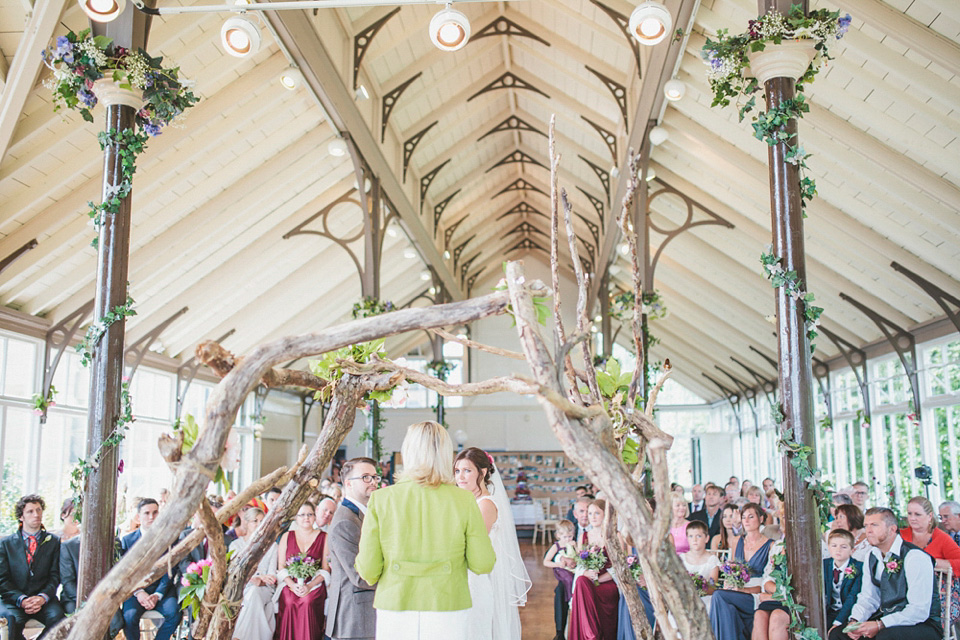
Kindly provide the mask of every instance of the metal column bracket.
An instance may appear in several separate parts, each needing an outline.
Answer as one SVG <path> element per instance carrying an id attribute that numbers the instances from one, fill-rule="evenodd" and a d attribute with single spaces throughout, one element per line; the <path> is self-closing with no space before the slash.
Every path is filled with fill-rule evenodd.
<path id="1" fill-rule="evenodd" d="M 593 68 L 588 65 L 584 65 L 586 69 L 597 77 L 611 93 L 622 115 L 625 129 L 629 129 L 626 90 L 625 86 Z"/>
<path id="2" fill-rule="evenodd" d="M 434 235 L 435 237 L 439 227 L 439 223 L 443 213 L 453 198 L 457 196 L 462 190 L 458 189 L 449 196 L 439 203 L 435 204 L 433 209 L 434 227 Z"/>
<path id="3" fill-rule="evenodd" d="M 459 262 L 460 258 L 467 245 L 475 238 L 477 234 L 474 234 L 455 247 L 452 253 L 453 260 L 455 267 Z"/>
<path id="4" fill-rule="evenodd" d="M 534 215 L 549 219 L 549 217 L 534 207 L 525 202 L 521 202 L 509 210 L 503 213 L 496 218 L 496 222 L 511 215 L 521 215 L 525 217 L 528 215 Z"/>
<path id="5" fill-rule="evenodd" d="M 731 390 L 714 378 L 705 372 L 701 372 L 702 376 L 706 378 L 716 386 L 730 405 L 734 412 L 738 430 L 738 437 L 742 438 L 742 423 L 740 413 L 740 404 L 741 398 L 739 394 Z"/>
<path id="6" fill-rule="evenodd" d="M 960 333 L 960 298 L 949 293 L 898 263 L 894 261 L 890 264 L 893 269 L 903 274 L 914 282 L 937 302 Z M 950 304 L 956 306 L 957 310 L 951 309 Z"/>
<path id="7" fill-rule="evenodd" d="M 0 262 L 0 273 L 2 273 L 16 261 L 28 252 L 38 246 L 38 243 L 36 239 L 32 239 L 23 245 L 1 261 Z"/>
<path id="8" fill-rule="evenodd" d="M 477 139 L 478 142 L 495 133 L 501 132 L 516 131 L 535 133 L 547 138 L 547 134 L 517 116 L 510 116 Z"/>
<path id="9" fill-rule="evenodd" d="M 497 90 L 514 89 L 529 90 L 540 94 L 550 100 L 550 96 L 532 84 L 522 79 L 518 76 L 508 71 L 503 74 L 479 90 L 468 98 L 467 102 L 471 101 L 476 98 L 485 93 Z"/>
<path id="10" fill-rule="evenodd" d="M 579 186 L 577 188 L 589 201 L 594 208 L 600 222 L 601 230 L 604 228 L 604 204 L 602 200 L 594 196 Z"/>
<path id="11" fill-rule="evenodd" d="M 127 366 L 126 377 L 131 380 L 150 347 L 169 325 L 188 311 L 188 307 L 185 306 L 164 321 L 138 340 L 126 348 L 124 352 L 124 362 Z"/>
<path id="12" fill-rule="evenodd" d="M 396 103 L 409 86 L 421 76 L 423 72 L 419 72 L 382 97 L 381 144 L 385 139 L 385 134 L 389 118 Z"/>
<path id="13" fill-rule="evenodd" d="M 629 18 L 625 15 L 606 5 L 596 0 L 590 1 L 599 8 L 611 18 L 617 25 L 623 33 L 633 52 L 636 60 L 638 77 L 642 78 L 641 56 L 638 43 L 636 39 L 629 34 Z"/>
<path id="14" fill-rule="evenodd" d="M 495 36 L 514 36 L 530 38 L 547 46 L 551 46 L 549 42 L 544 39 L 507 18 L 503 16 L 499 16 L 491 22 L 472 35 L 470 41 L 472 42 L 480 38 Z"/>
<path id="15" fill-rule="evenodd" d="M 199 369 L 202 364 L 195 356 L 189 359 L 180 366 L 177 370 L 177 392 L 175 412 L 175 421 L 178 423 L 182 413 L 183 406 L 187 392 Z M 216 340 L 217 344 L 221 343 L 235 333 L 236 329 L 231 329 Z"/>
<path id="16" fill-rule="evenodd" d="M 430 171 L 420 179 L 420 188 L 419 192 L 420 196 L 420 211 L 422 214 L 423 205 L 425 201 L 428 190 L 432 182 L 440 171 L 452 160 L 448 159 Z M 436 235 L 436 228 L 434 231 L 434 235 Z"/>
<path id="17" fill-rule="evenodd" d="M 755 391 L 746 384 L 718 365 L 715 365 L 715 368 L 726 376 L 732 381 L 739 391 L 743 399 L 746 400 L 747 405 L 754 417 L 755 429 L 755 436 L 759 437 L 759 419 L 757 403 L 757 396 Z"/>
<path id="18" fill-rule="evenodd" d="M 48 397 L 60 359 L 69 346 L 80 327 L 84 324 L 94 309 L 94 301 L 90 300 L 47 331 L 45 338 L 43 376 L 41 394 L 44 399 Z M 41 424 L 45 424 L 47 416 L 45 407 L 40 417 Z"/>
<path id="19" fill-rule="evenodd" d="M 258 420 L 262 420 L 265 403 L 272 389 L 263 384 L 258 384 L 254 391 L 254 419 Z"/>
<path id="20" fill-rule="evenodd" d="M 533 191 L 549 197 L 549 195 L 541 189 L 530 183 L 522 178 L 518 178 L 492 196 L 492 199 L 504 194 L 515 191 Z"/>
<path id="21" fill-rule="evenodd" d="M 778 365 L 775 359 L 771 357 L 764 353 L 754 346 L 750 345 L 748 348 L 769 363 L 772 368 L 776 371 L 778 371 Z"/>
<path id="22" fill-rule="evenodd" d="M 401 10 L 401 7 L 397 7 L 370 26 L 354 36 L 353 90 L 356 90 L 358 86 L 358 77 L 361 63 L 363 58 L 373 39 L 384 25 Z"/>
<path id="23" fill-rule="evenodd" d="M 418 145 L 423 138 L 439 121 L 435 120 L 434 122 L 428 125 L 423 129 L 406 140 L 403 144 L 403 181 L 405 182 L 410 161 L 415 150 Z"/>
<path id="24" fill-rule="evenodd" d="M 821 325 L 817 330 L 829 338 L 838 349 L 856 377 L 861 396 L 865 421 L 871 424 L 871 406 L 869 390 L 869 382 L 866 352 Z"/>
<path id="25" fill-rule="evenodd" d="M 299 224 L 290 231 L 283 235 L 283 239 L 288 239 L 300 235 L 316 235 L 330 239 L 346 251 L 352 260 L 359 274 L 363 276 L 363 268 L 359 259 L 349 245 L 362 238 L 364 234 L 362 229 L 353 235 L 346 237 L 337 236 L 330 228 L 329 221 L 329 214 L 339 205 L 347 203 L 355 204 L 362 209 L 363 205 L 359 194 L 356 190 L 351 190 Z M 308 229 L 310 224 L 318 220 L 322 222 L 321 230 Z"/>
<path id="26" fill-rule="evenodd" d="M 730 356 L 730 359 L 748 372 L 755 381 L 760 389 L 762 390 L 771 406 L 776 405 L 776 392 L 777 386 L 775 381 L 764 376 L 734 356 Z"/>
<path id="27" fill-rule="evenodd" d="M 889 343 L 897 354 L 904 368 L 911 386 L 914 412 L 918 421 L 921 417 L 921 395 L 918 374 L 918 364 L 915 338 L 912 334 L 846 294 L 840 293 L 841 298 L 854 306 L 871 319 L 883 333 Z"/>
<path id="28" fill-rule="evenodd" d="M 812 368 L 814 376 L 817 382 L 823 397 L 826 409 L 828 422 L 832 427 L 833 421 L 833 412 L 831 392 L 831 387 L 829 374 L 830 372 L 829 367 L 824 361 L 814 356 L 812 358 L 813 363 Z"/>
<path id="29" fill-rule="evenodd" d="M 301 442 L 305 442 L 306 429 L 309 419 L 310 414 L 315 404 L 319 402 L 315 398 L 313 393 L 309 393 L 300 395 L 301 421 Z"/>
<path id="30" fill-rule="evenodd" d="M 448 251 L 452 237 L 456 230 L 469 216 L 464 216 L 459 220 L 453 223 L 446 228 L 444 232 L 444 249 Z"/>
<path id="31" fill-rule="evenodd" d="M 577 156 L 590 167 L 599 179 L 606 195 L 606 201 L 608 208 L 610 205 L 610 177 L 608 172 L 603 168 L 590 161 L 582 155 Z"/>
<path id="32" fill-rule="evenodd" d="M 485 171 L 486 174 L 501 166 L 507 166 L 511 164 L 531 164 L 546 169 L 548 168 L 539 161 L 524 152 L 516 149 L 514 152 L 509 153 Z"/>

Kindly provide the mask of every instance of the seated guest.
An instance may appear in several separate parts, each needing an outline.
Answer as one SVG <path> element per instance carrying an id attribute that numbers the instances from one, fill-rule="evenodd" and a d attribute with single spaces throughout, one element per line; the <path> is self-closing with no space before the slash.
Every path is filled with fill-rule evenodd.
<path id="1" fill-rule="evenodd" d="M 951 585 L 941 584 L 940 595 L 943 617 L 949 616 L 949 623 L 953 624 L 960 616 L 960 548 L 952 538 L 937 527 L 937 517 L 933 510 L 932 503 L 925 497 L 919 496 L 911 499 L 907 506 L 907 517 L 908 527 L 901 529 L 900 534 L 904 541 L 914 544 L 935 559 L 935 568 L 944 570 L 952 568 L 954 578 Z M 948 607 L 948 595 L 953 594 L 950 598 Z"/>
<path id="2" fill-rule="evenodd" d="M 737 529 L 741 524 L 739 508 L 732 504 L 729 504 L 723 507 L 720 518 L 721 526 L 718 534 L 713 535 L 711 539 L 710 546 L 710 550 L 732 550 L 731 544 L 735 542 L 738 534 Z"/>
<path id="3" fill-rule="evenodd" d="M 123 605 L 124 633 L 126 640 L 140 640 L 140 620 L 146 610 L 154 610 L 162 615 L 163 621 L 156 633 L 155 640 L 168 640 L 179 624 L 181 614 L 175 583 L 175 577 L 165 573 L 161 578 L 146 588 L 137 590 Z M 159 508 L 157 501 L 151 498 L 141 498 L 136 507 L 140 525 L 139 529 L 121 538 L 121 553 L 125 555 L 153 524 L 158 514 Z"/>
<path id="4" fill-rule="evenodd" d="M 719 534 L 722 528 L 722 519 L 721 515 L 722 507 L 722 493 L 719 487 L 711 483 L 706 486 L 704 491 L 703 508 L 693 512 L 689 517 L 690 521 L 698 520 L 706 524 L 708 528 L 708 537 L 710 539 Z"/>
<path id="5" fill-rule="evenodd" d="M 694 484 L 691 490 L 691 501 L 688 506 L 688 514 L 691 514 L 704 508 L 705 506 L 705 500 L 704 502 L 705 495 L 703 486 L 699 484 Z"/>
<path id="6" fill-rule="evenodd" d="M 575 490 L 576 497 L 572 503 L 568 511 L 566 519 L 571 522 L 576 522 L 576 518 L 574 514 L 574 509 L 578 500 L 586 496 L 587 494 L 587 488 L 584 486 L 578 486 Z"/>
<path id="7" fill-rule="evenodd" d="M 273 598 L 277 581 L 276 573 L 277 567 L 277 545 L 272 543 L 259 562 L 255 573 L 244 588 L 242 604 L 232 637 L 239 640 L 271 640 L 276 626 L 276 608 Z M 229 550 L 236 555 L 243 551 L 250 543 L 254 532 L 259 524 L 264 518 L 264 513 L 258 506 L 247 510 L 243 515 L 246 534 L 231 544 Z"/>
<path id="8" fill-rule="evenodd" d="M 60 540 L 43 529 L 42 520 L 45 504 L 43 498 L 35 494 L 29 494 L 20 498 L 15 506 L 15 514 L 19 522 L 18 531 L 0 540 L 0 598 L 4 607 L 1 615 L 7 620 L 10 640 L 23 640 L 23 627 L 30 618 L 38 621 L 46 627 L 41 637 L 65 616 L 56 594 L 60 581 L 59 564 Z"/>
<path id="9" fill-rule="evenodd" d="M 852 557 L 861 563 L 865 561 L 870 548 L 863 526 L 864 518 L 859 508 L 852 504 L 841 504 L 836 506 L 834 519 L 830 523 L 830 528 L 824 534 L 822 544 L 823 557 L 826 558 L 830 556 L 828 541 L 831 531 L 841 529 L 850 532 L 854 539 Z"/>
<path id="10" fill-rule="evenodd" d="M 744 534 L 731 541 L 734 547 L 733 559 L 747 566 L 750 578 L 743 587 L 721 589 L 714 592 L 711 602 L 710 619 L 716 640 L 746 640 L 752 631 L 755 604 L 754 594 L 762 593 L 763 575 L 771 570 L 773 555 L 770 550 L 774 543 L 761 532 L 761 522 L 764 516 L 762 508 L 755 503 L 746 503 L 741 510 L 741 518 Z M 720 584 L 724 583 L 723 576 Z"/>
<path id="11" fill-rule="evenodd" d="M 941 526 L 942 530 L 950 536 L 960 546 L 960 503 L 953 501 L 945 501 L 939 505 L 939 511 Z"/>
<path id="12" fill-rule="evenodd" d="M 572 596 L 573 578 L 573 572 L 576 562 L 570 555 L 576 551 L 574 524 L 568 520 L 561 520 L 556 526 L 557 541 L 548 549 L 543 559 L 543 566 L 552 569 L 558 583 L 555 589 L 554 605 L 555 623 L 557 634 L 554 640 L 563 640 L 568 614 L 569 603 Z"/>
<path id="13" fill-rule="evenodd" d="M 698 574 L 711 584 L 716 584 L 718 580 L 720 563 L 717 554 L 709 552 L 706 548 L 708 531 L 705 524 L 699 521 L 689 522 L 686 532 L 688 541 L 689 551 L 681 555 L 681 559 L 687 571 L 692 574 Z M 702 598 L 709 612 L 711 587 Z"/>
<path id="14" fill-rule="evenodd" d="M 607 563 L 603 569 L 578 571 L 578 576 L 574 582 L 573 596 L 570 611 L 570 640 L 614 640 L 617 635 L 617 614 L 619 598 L 619 591 L 609 570 L 611 563 L 605 549 L 605 541 L 602 533 L 606 503 L 601 500 L 595 500 L 589 505 L 588 514 L 591 528 L 588 534 L 587 547 L 601 547 L 607 556 Z"/>
<path id="15" fill-rule="evenodd" d="M 339 502 L 329 497 L 324 497 L 317 505 L 317 516 L 316 527 L 322 531 L 327 532 L 330 523 L 337 509 Z"/>
<path id="16" fill-rule="evenodd" d="M 861 511 L 865 511 L 867 500 L 869 496 L 869 486 L 864 482 L 860 481 L 852 484 L 852 493 L 850 494 L 854 505 L 861 509 Z"/>
<path id="17" fill-rule="evenodd" d="M 282 493 L 281 489 L 277 487 L 273 487 L 267 491 L 264 495 L 263 499 L 268 511 L 274 508 L 274 506 Z"/>
<path id="18" fill-rule="evenodd" d="M 740 496 L 740 491 L 738 483 L 731 482 L 726 485 L 724 489 L 725 504 L 733 504 Z"/>
<path id="19" fill-rule="evenodd" d="M 865 520 L 866 533 L 872 547 L 866 563 L 866 572 L 860 593 L 850 615 L 847 625 L 833 627 L 828 636 L 830 640 L 858 640 L 865 637 L 881 640 L 937 640 L 943 633 L 940 621 L 940 599 L 934 596 L 934 561 L 918 547 L 903 540 L 897 532 L 897 518 L 888 508 L 871 508 L 866 511 Z"/>
<path id="20" fill-rule="evenodd" d="M 55 533 L 61 541 L 61 545 L 66 541 L 78 536 L 80 532 L 80 527 L 74 516 L 74 503 L 72 498 L 68 498 L 63 503 L 60 512 L 61 529 Z"/>
<path id="21" fill-rule="evenodd" d="M 686 533 L 686 529 L 689 523 L 687 519 L 687 504 L 682 494 L 678 493 L 671 493 L 672 505 L 672 518 L 668 535 L 668 538 L 676 550 L 678 554 L 686 553 L 689 549 Z"/>

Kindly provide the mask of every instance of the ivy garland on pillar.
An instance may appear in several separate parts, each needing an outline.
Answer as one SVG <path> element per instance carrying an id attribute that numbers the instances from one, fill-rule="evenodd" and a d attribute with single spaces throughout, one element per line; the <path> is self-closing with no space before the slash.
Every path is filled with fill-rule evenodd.
<path id="1" fill-rule="evenodd" d="M 115 87 L 142 96 L 142 105 L 135 114 L 135 128 L 122 130 L 112 128 L 97 135 L 100 148 L 115 147 L 121 162 L 121 178 L 99 205 L 89 201 L 88 215 L 99 230 L 105 216 L 118 214 L 122 201 L 130 195 L 138 156 L 143 152 L 150 137 L 160 135 L 164 127 L 176 120 L 199 99 L 180 78 L 179 67 L 162 67 L 162 57 L 152 57 L 141 49 L 136 51 L 114 46 L 111 38 L 91 35 L 90 29 L 75 33 L 71 31 L 57 38 L 54 45 L 40 53 L 52 74 L 43 84 L 52 91 L 54 111 L 65 108 L 79 112 L 85 121 L 94 122 L 92 110 L 99 102 L 98 94 Z M 87 475 L 97 468 L 105 450 L 120 445 L 133 418 L 128 379 L 124 378 L 121 387 L 121 410 L 111 433 L 89 460 L 80 459 L 69 475 L 77 521 L 81 516 L 83 489 Z M 84 366 L 89 366 L 96 348 L 111 325 L 135 314 L 133 299 L 128 295 L 125 304 L 117 306 L 91 325 L 77 348 Z M 117 472 L 122 472 L 122 459 Z"/>
<path id="2" fill-rule="evenodd" d="M 793 118 L 801 119 L 810 109 L 803 92 L 831 57 L 828 47 L 831 41 L 842 38 L 850 27 L 851 15 L 840 16 L 839 12 L 821 9 L 805 14 L 799 5 L 794 5 L 787 16 L 774 11 L 749 21 L 747 32 L 732 36 L 724 28 L 718 31 L 716 40 L 707 39 L 701 51 L 702 58 L 709 67 L 707 74 L 713 97 L 711 106 L 726 107 L 734 100 L 741 121 L 756 108 L 756 92 L 762 91 L 759 81 L 748 73 L 751 62 L 748 54 L 764 51 L 768 45 L 777 46 L 789 41 L 812 43 L 815 53 L 806 70 L 795 83 L 796 97 L 767 110 L 755 113 L 751 121 L 755 137 L 771 146 L 782 143 L 787 146 L 786 161 L 799 167 L 801 204 L 806 218 L 806 206 L 817 193 L 815 180 L 807 174 L 806 159 L 811 156 L 798 144 L 791 144 L 795 135 L 787 132 L 787 124 Z M 823 309 L 813 305 L 814 295 L 808 292 L 795 271 L 785 271 L 778 258 L 769 246 L 761 256 L 764 274 L 775 288 L 785 287 L 789 295 L 802 307 L 808 337 L 812 342 Z"/>

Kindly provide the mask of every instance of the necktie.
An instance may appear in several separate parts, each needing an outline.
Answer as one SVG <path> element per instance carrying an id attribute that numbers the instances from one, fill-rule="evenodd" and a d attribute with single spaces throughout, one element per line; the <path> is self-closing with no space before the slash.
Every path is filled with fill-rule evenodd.
<path id="1" fill-rule="evenodd" d="M 840 582 L 840 569 L 835 567 L 833 570 L 833 581 L 835 584 Z"/>
<path id="2" fill-rule="evenodd" d="M 27 542 L 27 549 L 26 554 L 28 565 L 31 565 L 34 558 L 35 553 L 37 549 L 37 541 L 35 535 L 28 535 Z"/>
<path id="3" fill-rule="evenodd" d="M 582 539 L 581 543 L 582 545 L 586 545 L 588 541 L 588 534 L 585 528 L 582 533 Z"/>

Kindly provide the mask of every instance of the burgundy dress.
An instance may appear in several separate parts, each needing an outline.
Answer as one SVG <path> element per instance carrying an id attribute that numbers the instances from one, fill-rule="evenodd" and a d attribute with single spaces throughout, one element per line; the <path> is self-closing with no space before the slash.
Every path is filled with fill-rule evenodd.
<path id="1" fill-rule="evenodd" d="M 592 580 L 584 576 L 579 576 L 576 581 L 571 608 L 571 616 L 569 640 L 616 640 L 617 634 L 619 591 L 615 582 L 611 580 L 595 585 Z M 612 565 L 608 557 L 607 563 L 598 576 L 603 576 Z"/>
<path id="2" fill-rule="evenodd" d="M 277 623 L 273 640 L 323 640 L 325 624 L 324 615 L 324 606 L 327 593 L 327 586 L 325 581 L 320 587 L 311 591 L 303 598 L 298 597 L 288 588 L 283 588 L 278 601 Z M 321 557 L 326 533 L 321 531 L 306 553 L 319 561 Z M 295 535 L 292 530 L 287 540 L 285 561 L 300 554 Z"/>

